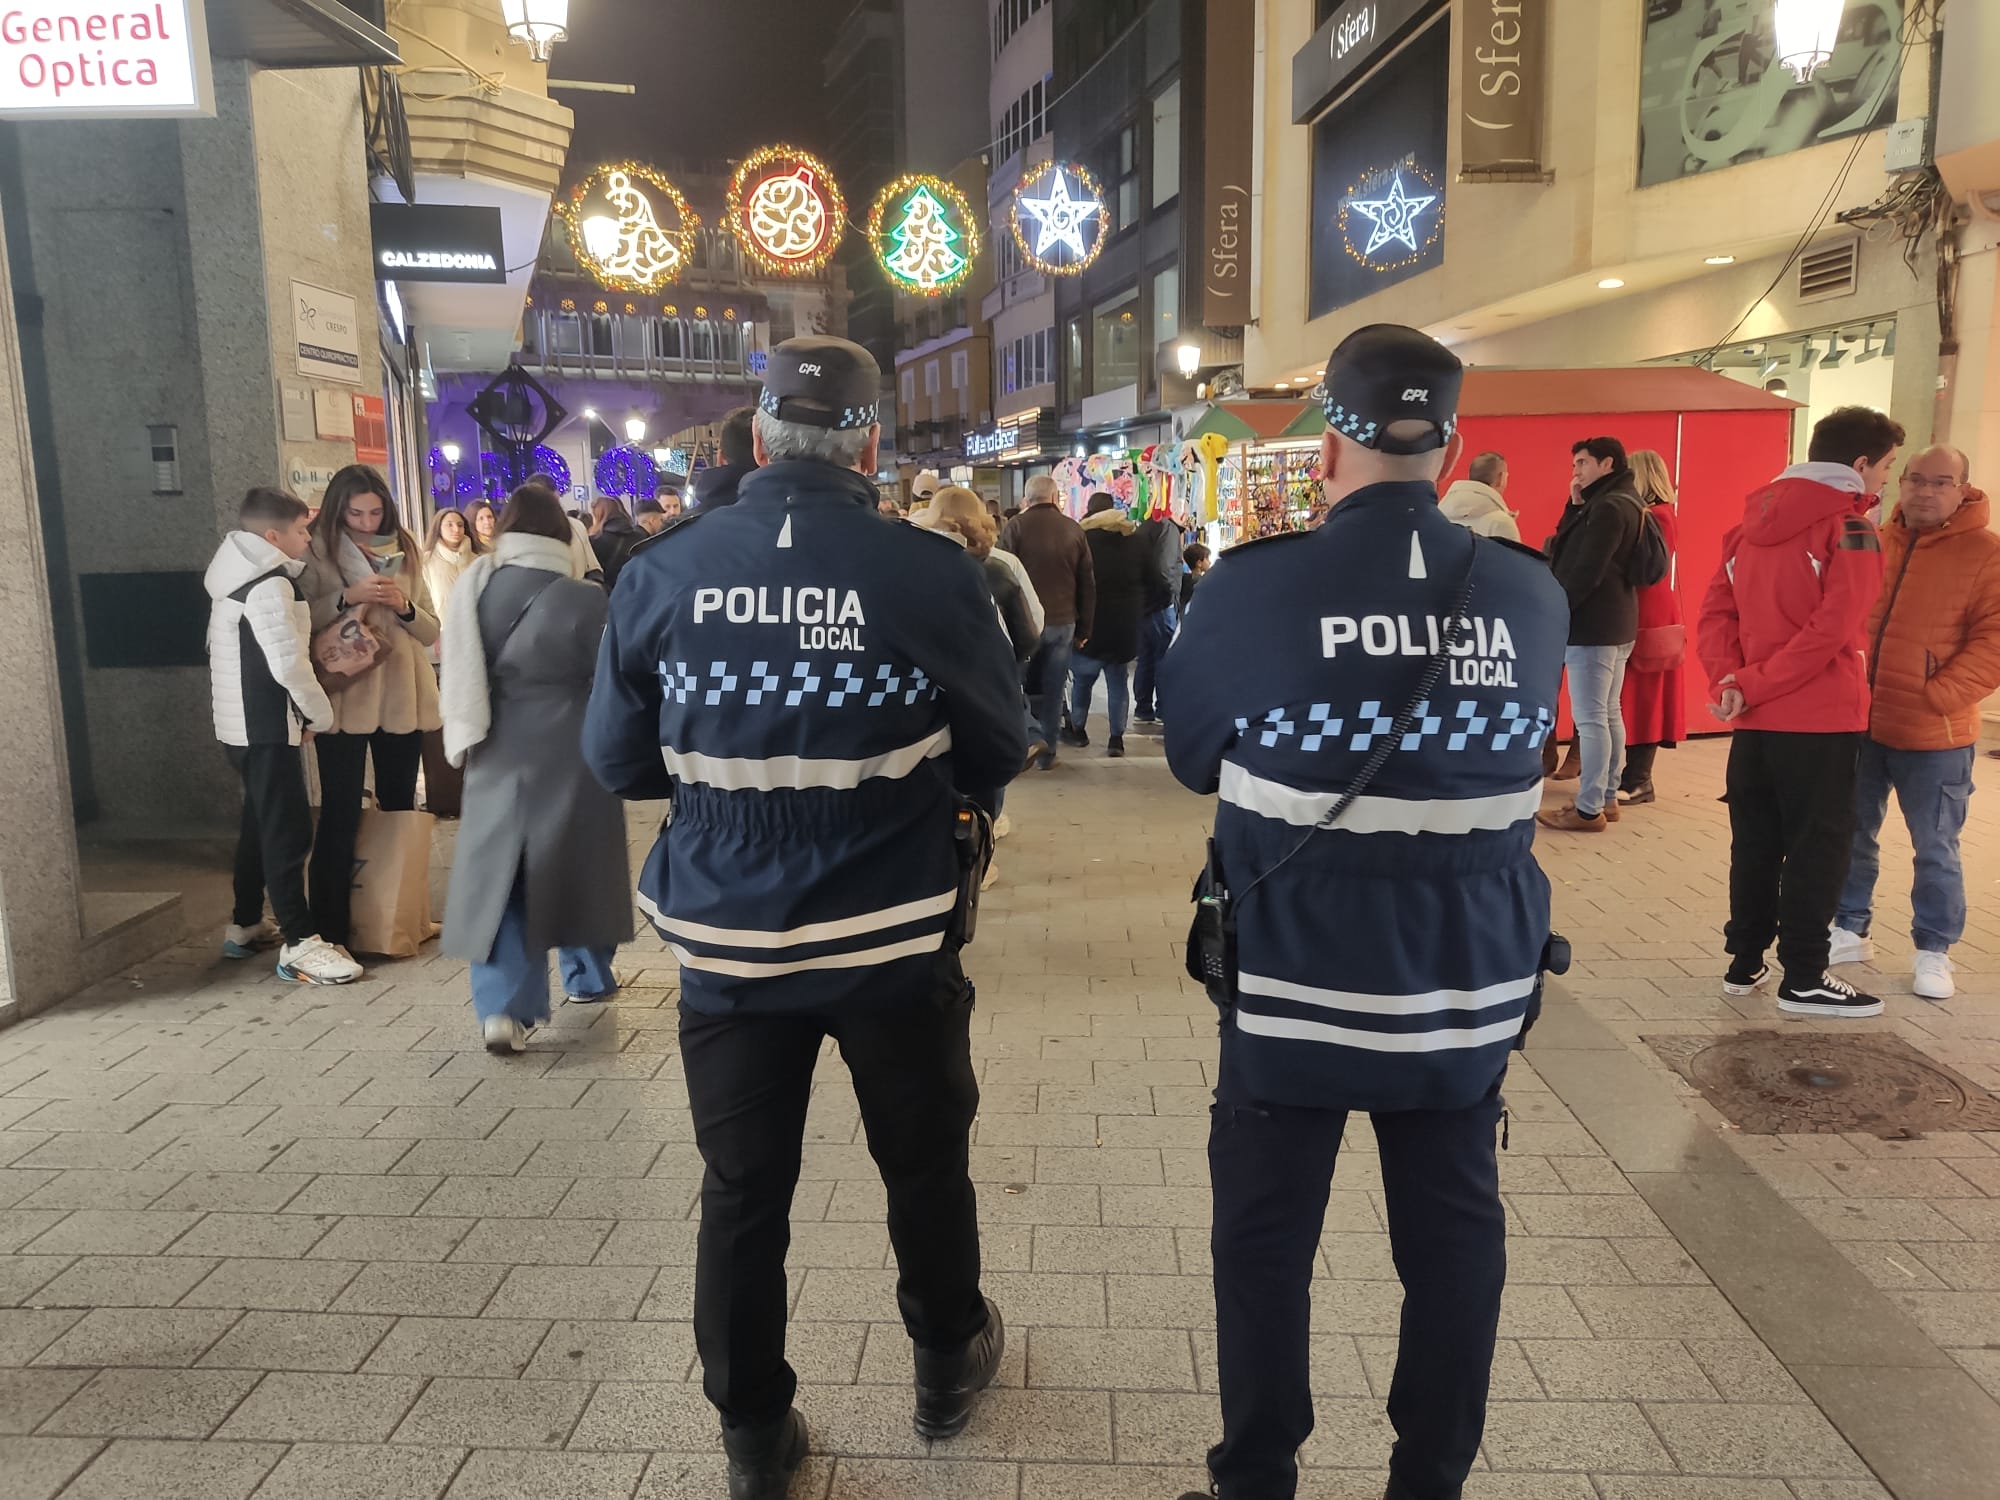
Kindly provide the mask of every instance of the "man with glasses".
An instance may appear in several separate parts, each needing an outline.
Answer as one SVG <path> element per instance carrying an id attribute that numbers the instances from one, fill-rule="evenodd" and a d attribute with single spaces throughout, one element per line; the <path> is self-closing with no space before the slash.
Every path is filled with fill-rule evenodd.
<path id="1" fill-rule="evenodd" d="M 1956 992 L 1949 950 L 1963 935 L 1967 906 L 1959 846 L 1970 796 L 1981 701 L 2000 688 L 2000 536 L 1990 530 L 1989 497 L 1969 485 L 1968 458 L 1953 447 L 1931 447 L 1912 457 L 1901 479 L 1897 510 L 1881 529 L 1886 578 L 1867 629 L 1872 709 L 1860 752 L 1852 859 L 1832 936 L 1832 964 L 1871 962 L 1872 899 L 1880 864 L 1878 837 L 1893 788 L 1914 845 L 1913 989 L 1924 1000 L 1945 1001 Z"/>

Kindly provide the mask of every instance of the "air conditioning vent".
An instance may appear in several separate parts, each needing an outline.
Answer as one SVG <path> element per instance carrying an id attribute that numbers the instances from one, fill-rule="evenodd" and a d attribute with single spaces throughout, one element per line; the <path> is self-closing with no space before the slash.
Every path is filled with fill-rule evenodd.
<path id="1" fill-rule="evenodd" d="M 1814 302 L 1852 295 L 1857 291 L 1858 279 L 1859 238 L 1852 238 L 1808 251 L 1798 264 L 1798 299 L 1802 302 Z"/>

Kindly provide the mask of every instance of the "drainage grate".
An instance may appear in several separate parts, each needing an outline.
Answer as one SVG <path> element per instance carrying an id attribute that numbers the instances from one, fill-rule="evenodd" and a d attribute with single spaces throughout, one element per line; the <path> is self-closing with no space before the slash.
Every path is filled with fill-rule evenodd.
<path id="1" fill-rule="evenodd" d="M 1689 1081 L 1731 1122 L 1750 1134 L 1869 1132 L 1887 1139 L 1912 1137 L 1928 1131 L 2000 1131 L 2000 1100 L 1889 1033 L 1828 1034 L 1756 1031 L 1724 1037 L 1680 1036 L 1642 1038 L 1658 1055 Z"/>

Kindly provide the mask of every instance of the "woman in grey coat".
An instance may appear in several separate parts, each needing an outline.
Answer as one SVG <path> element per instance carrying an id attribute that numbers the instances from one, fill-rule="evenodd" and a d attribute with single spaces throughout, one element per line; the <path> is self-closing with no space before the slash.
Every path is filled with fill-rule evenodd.
<path id="1" fill-rule="evenodd" d="M 570 523 L 553 493 L 532 484 L 516 492 L 504 510 L 493 555 L 479 559 L 462 575 L 449 604 L 441 689 L 446 753 L 468 770 L 444 931 L 444 952 L 472 960 L 472 996 L 489 1052 L 524 1051 L 528 1031 L 550 1019 L 547 951 L 559 948 L 564 989 L 573 1000 L 602 1000 L 618 988 L 611 966 L 616 946 L 632 938 L 632 890 L 622 805 L 593 780 L 580 753 L 580 736 L 608 608 L 604 590 L 584 581 Z"/>

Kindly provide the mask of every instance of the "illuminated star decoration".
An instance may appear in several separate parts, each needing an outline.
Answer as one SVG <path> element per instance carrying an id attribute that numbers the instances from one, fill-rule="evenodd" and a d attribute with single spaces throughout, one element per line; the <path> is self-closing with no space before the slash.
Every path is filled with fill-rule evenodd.
<path id="1" fill-rule="evenodd" d="M 1086 221 L 1101 212 L 1101 202 L 1085 198 L 1072 199 L 1066 174 L 1059 170 L 1051 174 L 1055 182 L 1047 196 L 1040 199 L 1022 196 L 1020 204 L 1038 223 L 1035 256 L 1044 258 L 1057 246 L 1066 247 L 1076 259 L 1082 259 L 1087 253 L 1081 230 Z"/>
<path id="2" fill-rule="evenodd" d="M 1383 246 L 1392 242 L 1401 243 L 1414 252 L 1421 248 L 1417 235 L 1416 219 L 1438 201 L 1437 195 L 1411 196 L 1405 193 L 1400 170 L 1395 173 L 1390 191 L 1386 197 L 1370 200 L 1350 198 L 1347 205 L 1370 220 L 1374 226 L 1362 255 L 1371 256 Z"/>

